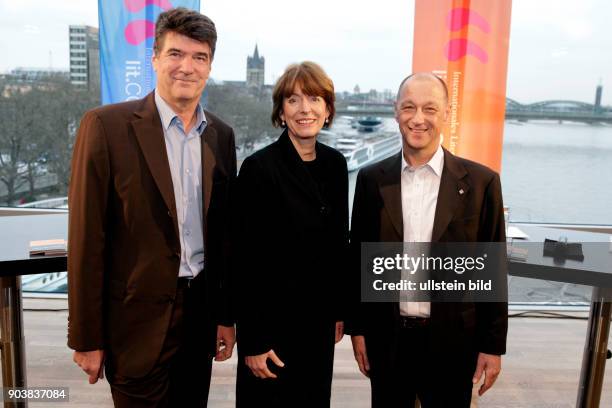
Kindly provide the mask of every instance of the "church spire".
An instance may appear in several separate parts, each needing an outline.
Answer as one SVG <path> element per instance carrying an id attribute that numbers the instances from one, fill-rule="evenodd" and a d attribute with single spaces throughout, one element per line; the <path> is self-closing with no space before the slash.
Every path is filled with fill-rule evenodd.
<path id="1" fill-rule="evenodd" d="M 247 56 L 247 79 L 246 81 L 247 87 L 255 87 L 260 89 L 264 86 L 265 66 L 265 58 L 259 54 L 258 44 L 256 42 L 254 51 L 252 56 Z"/>
<path id="2" fill-rule="evenodd" d="M 257 60 L 259 59 L 259 55 L 257 43 L 256 43 L 253 57 L 256 61 Z"/>

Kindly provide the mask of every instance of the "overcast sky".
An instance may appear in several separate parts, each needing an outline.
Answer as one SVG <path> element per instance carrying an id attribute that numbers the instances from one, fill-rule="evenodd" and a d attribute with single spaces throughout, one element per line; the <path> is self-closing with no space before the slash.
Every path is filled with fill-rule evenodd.
<path id="1" fill-rule="evenodd" d="M 235 0 L 227 1 L 201 0 L 202 11 L 215 21 L 219 36 L 212 77 L 224 80 L 244 80 L 246 75 L 246 57 L 252 53 L 257 41 L 261 55 L 266 57 L 266 83 L 272 83 L 289 63 L 308 59 L 320 63 L 333 79 L 338 91 L 352 90 L 356 83 L 363 90 L 395 89 L 400 81 L 411 70 L 412 39 L 414 0 L 310 0 L 306 2 L 293 2 L 285 0 Z M 553 99 L 572 99 L 593 103 L 596 85 L 601 81 L 604 85 L 603 104 L 612 105 L 612 35 L 608 32 L 612 17 L 612 2 L 605 0 L 513 0 L 507 96 L 524 103 Z M 85 24 L 98 26 L 96 0 L 0 0 L 0 73 L 20 66 L 68 68 L 68 24 Z"/>

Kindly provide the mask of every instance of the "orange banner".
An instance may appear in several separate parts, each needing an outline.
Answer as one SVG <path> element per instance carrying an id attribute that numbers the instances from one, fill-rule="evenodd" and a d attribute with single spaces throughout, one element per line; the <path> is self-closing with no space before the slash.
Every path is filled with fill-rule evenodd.
<path id="1" fill-rule="evenodd" d="M 501 163 L 505 110 L 507 67 L 511 12 L 511 0 L 415 0 L 415 11 L 413 72 L 432 71 L 445 80 L 448 86 L 451 114 L 443 133 L 443 146 L 455 154 L 484 164 L 499 172 L 501 168 Z"/>

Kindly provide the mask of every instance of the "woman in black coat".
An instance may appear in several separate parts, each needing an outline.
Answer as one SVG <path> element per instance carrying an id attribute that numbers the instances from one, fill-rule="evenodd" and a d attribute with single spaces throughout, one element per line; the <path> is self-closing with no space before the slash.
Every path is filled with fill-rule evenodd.
<path id="1" fill-rule="evenodd" d="M 237 383 L 237 407 L 329 407 L 335 343 L 342 339 L 345 299 L 343 286 L 348 235 L 348 179 L 346 161 L 341 153 L 316 141 L 320 129 L 331 124 L 335 112 L 333 83 L 317 63 L 304 62 L 289 66 L 276 84 L 273 93 L 272 123 L 285 129 L 277 141 L 250 156 L 243 162 L 238 179 L 238 218 L 239 266 L 236 276 L 238 314 L 237 318 L 239 359 Z"/>

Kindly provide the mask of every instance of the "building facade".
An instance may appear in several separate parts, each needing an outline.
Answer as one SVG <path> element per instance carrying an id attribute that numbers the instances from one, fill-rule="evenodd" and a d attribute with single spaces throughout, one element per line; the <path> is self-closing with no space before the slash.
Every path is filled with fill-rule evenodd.
<path id="1" fill-rule="evenodd" d="M 92 90 L 99 89 L 100 85 L 99 50 L 99 45 L 98 28 L 89 26 L 79 25 L 69 25 L 69 32 L 70 62 L 70 79 L 72 84 L 86 87 Z"/>

